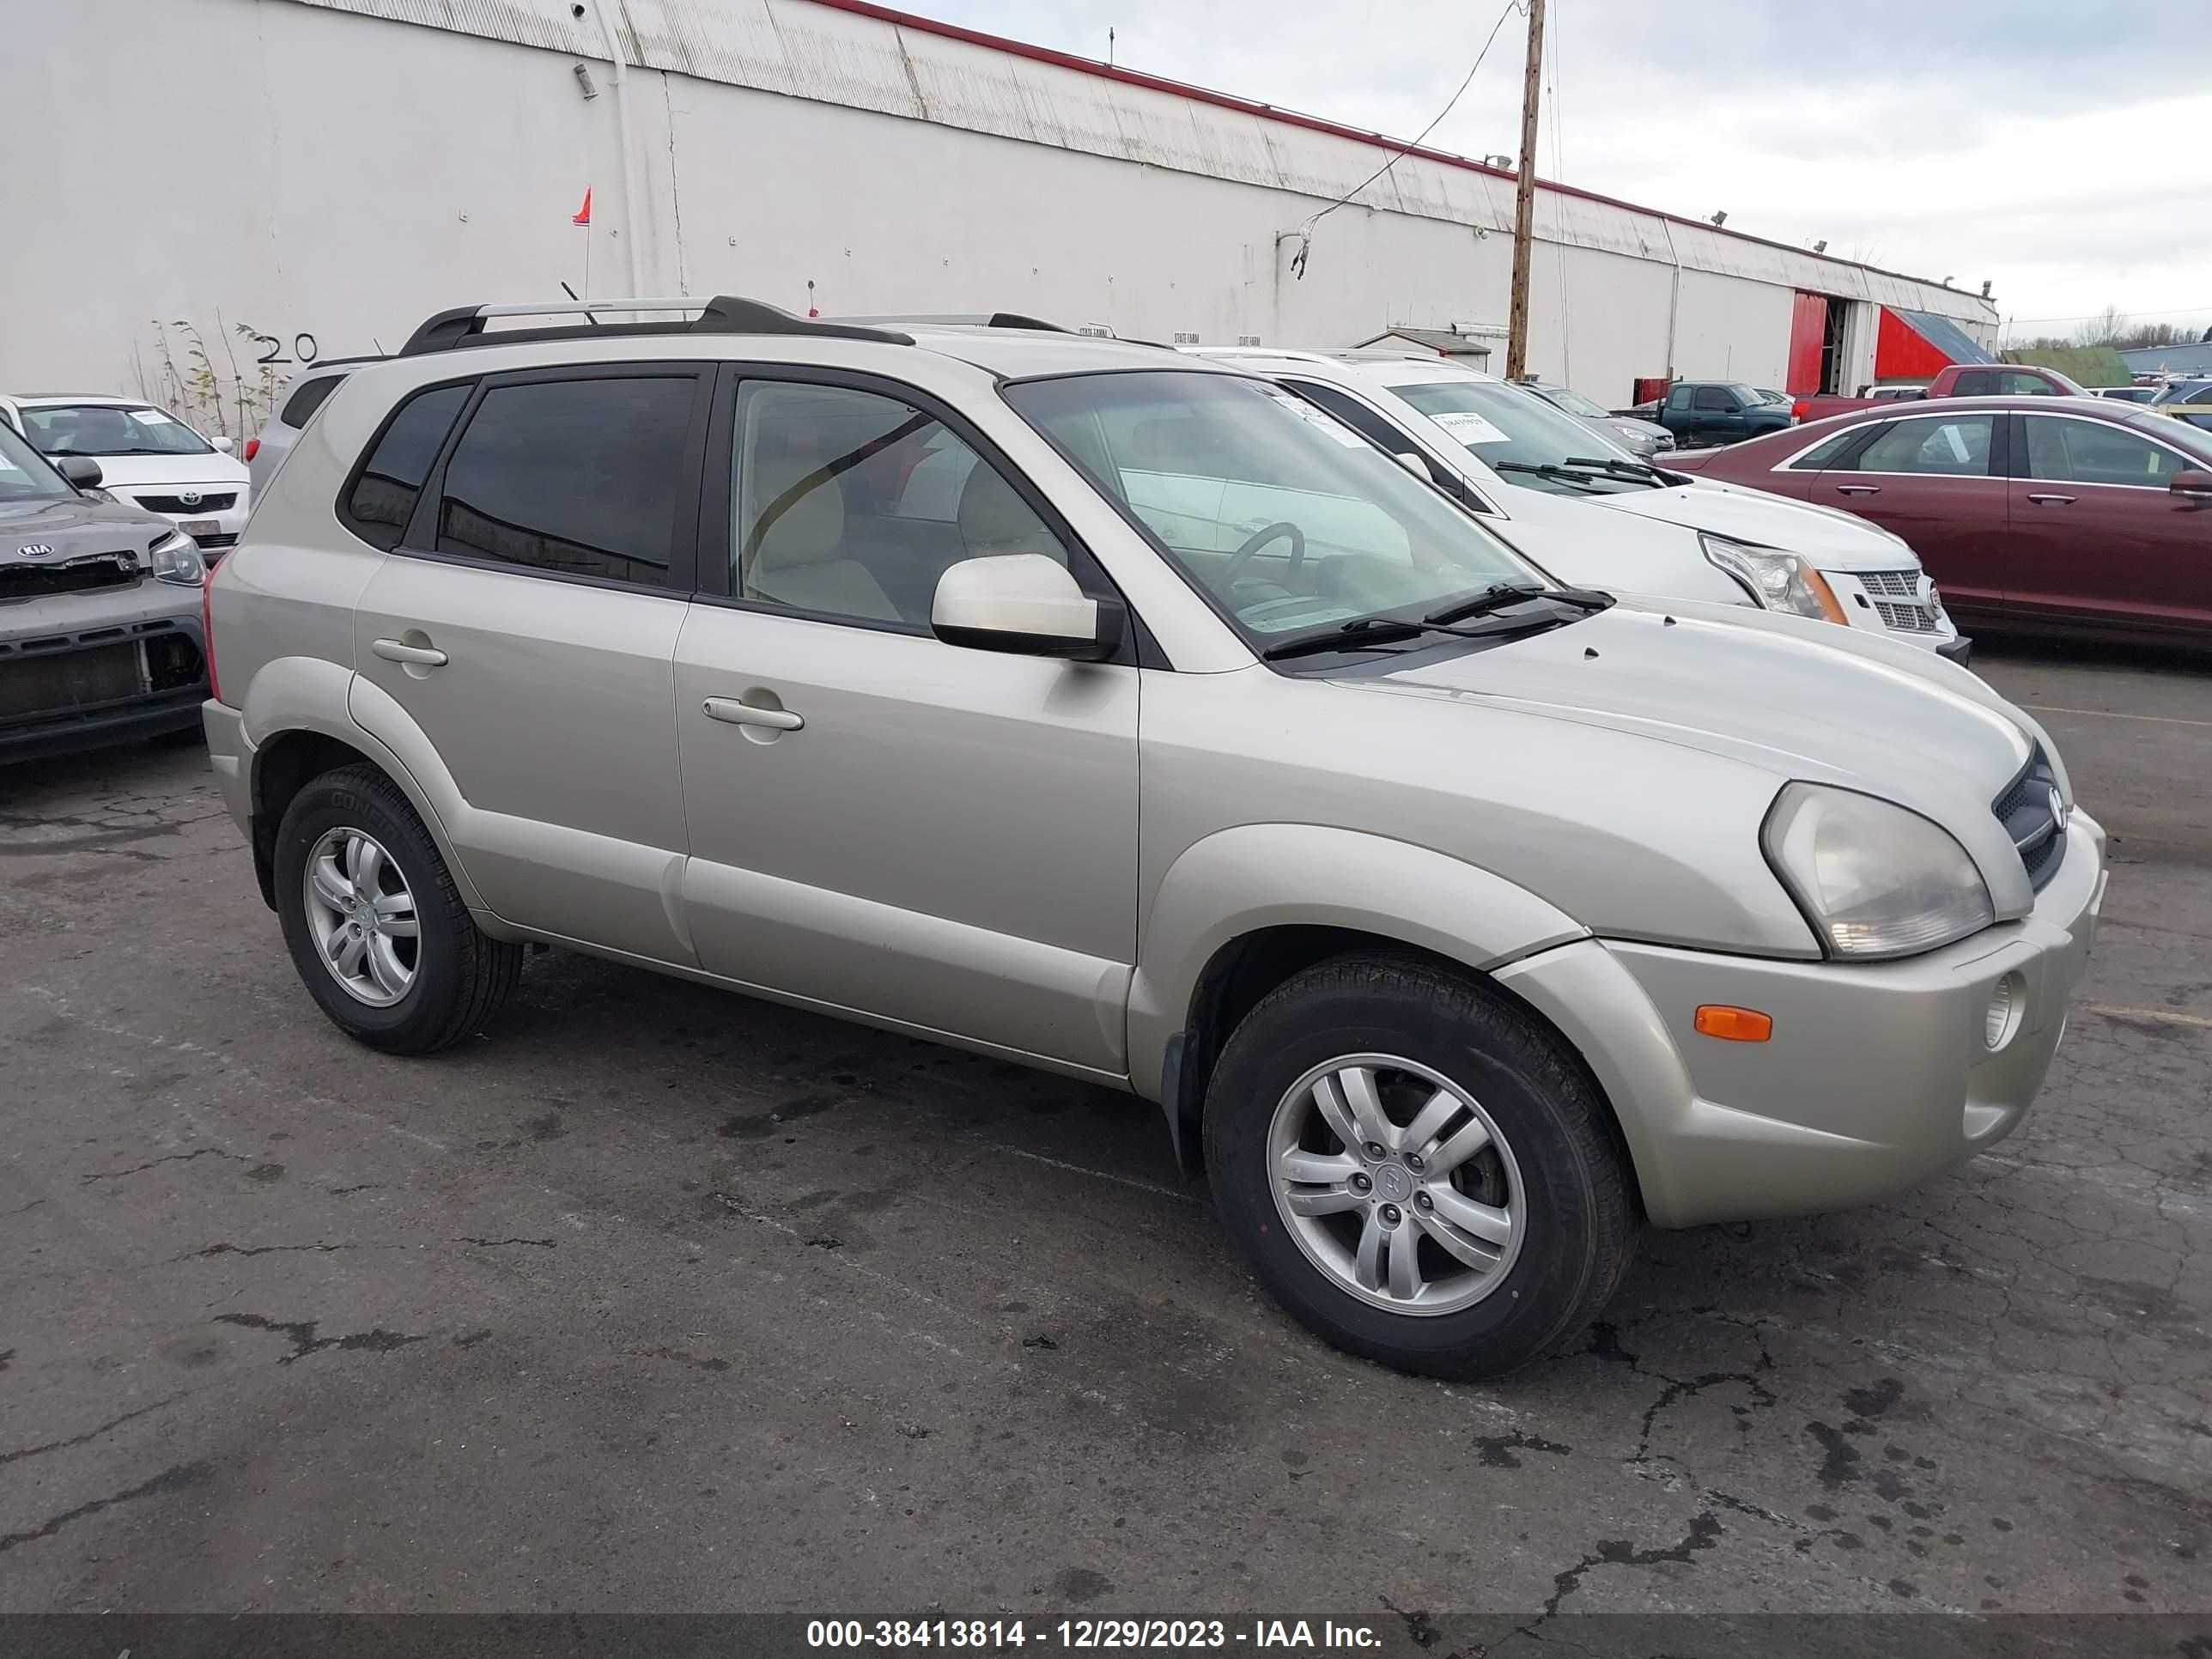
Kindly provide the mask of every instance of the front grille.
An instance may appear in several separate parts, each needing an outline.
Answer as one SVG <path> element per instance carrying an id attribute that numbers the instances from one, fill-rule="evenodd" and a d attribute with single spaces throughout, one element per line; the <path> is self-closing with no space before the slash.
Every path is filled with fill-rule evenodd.
<path id="1" fill-rule="evenodd" d="M 1858 572 L 1857 579 L 1869 593 L 1906 599 L 1917 599 L 1921 572 L 1916 569 Z"/>
<path id="2" fill-rule="evenodd" d="M 0 605 L 46 598 L 66 593 L 135 584 L 142 574 L 137 556 L 129 550 L 81 556 L 66 560 L 34 562 L 19 561 L 0 568 Z"/>
<path id="3" fill-rule="evenodd" d="M 167 621 L 151 621 L 0 643 L 0 725 L 93 713 L 106 706 L 144 696 L 190 691 L 204 684 L 205 667 L 201 652 L 191 635 Z"/>
<path id="4" fill-rule="evenodd" d="M 236 533 L 222 533 L 199 536 L 194 538 L 198 547 L 204 550 L 227 550 L 235 545 L 239 538 Z"/>
<path id="5" fill-rule="evenodd" d="M 237 500 L 236 491 L 223 493 L 203 494 L 197 501 L 188 503 L 180 496 L 174 495 L 141 494 L 136 496 L 137 504 L 158 513 L 173 514 L 187 514 L 224 512 L 232 507 Z"/>
<path id="6" fill-rule="evenodd" d="M 1877 599 L 1871 603 L 1886 626 L 1893 630 L 1917 633 L 1936 633 L 1941 630 L 1931 613 L 1917 605 L 1897 604 Z"/>
<path id="7" fill-rule="evenodd" d="M 2063 860 L 2066 841 L 2057 774 L 2039 744 L 2022 770 L 1992 804 L 1992 811 L 2016 849 L 2033 888 L 2039 891 L 2056 874 Z"/>

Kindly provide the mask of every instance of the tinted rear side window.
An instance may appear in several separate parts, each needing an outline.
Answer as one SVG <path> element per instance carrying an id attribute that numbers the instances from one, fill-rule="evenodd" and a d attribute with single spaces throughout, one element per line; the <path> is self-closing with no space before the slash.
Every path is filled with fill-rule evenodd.
<path id="1" fill-rule="evenodd" d="M 493 387 L 479 404 L 447 464 L 437 521 L 436 550 L 557 574 L 651 586 L 666 583 L 696 382 L 684 376 L 539 381 Z"/>
<path id="2" fill-rule="evenodd" d="M 295 428 L 303 428 L 331 392 L 348 377 L 343 374 L 329 374 L 309 381 L 297 388 L 287 401 L 278 416 L 282 423 Z"/>
<path id="3" fill-rule="evenodd" d="M 398 545 L 443 442 L 473 387 L 468 384 L 435 387 L 416 394 L 402 405 L 382 434 L 351 487 L 340 514 L 356 533 L 373 544 L 387 550 Z"/>

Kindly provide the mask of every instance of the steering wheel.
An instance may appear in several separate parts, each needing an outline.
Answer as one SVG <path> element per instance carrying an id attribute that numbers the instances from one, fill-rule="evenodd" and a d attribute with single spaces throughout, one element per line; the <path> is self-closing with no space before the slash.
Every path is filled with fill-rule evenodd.
<path id="1" fill-rule="evenodd" d="M 1299 526 L 1287 521 L 1278 521 L 1264 526 L 1245 540 L 1232 556 L 1222 575 L 1221 581 L 1224 587 L 1233 583 L 1260 549 L 1278 538 L 1287 537 L 1292 551 L 1285 574 L 1294 575 L 1300 567 L 1305 554 L 1306 538 Z"/>

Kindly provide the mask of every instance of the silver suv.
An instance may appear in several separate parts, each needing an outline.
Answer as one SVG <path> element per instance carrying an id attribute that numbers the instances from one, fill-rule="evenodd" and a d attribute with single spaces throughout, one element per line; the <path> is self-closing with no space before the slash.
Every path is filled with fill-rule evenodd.
<path id="1" fill-rule="evenodd" d="M 1158 1101 L 1182 1166 L 1206 1169 L 1230 1234 L 1285 1308 L 1334 1343 L 1417 1371 L 1480 1376 L 1525 1363 L 1589 1321 L 1620 1281 L 1639 1231 L 1871 1201 L 1946 1168 L 2014 1128 L 2045 1076 L 2104 893 L 2103 840 L 2037 724 L 1930 652 L 1789 616 L 1551 587 L 1479 520 L 1330 416 L 1262 378 L 1163 349 L 1018 325 L 880 327 L 805 321 L 743 300 L 599 304 L 684 313 L 671 323 L 507 327 L 510 307 L 442 313 L 392 361 L 357 368 L 307 428 L 210 590 L 218 687 L 204 714 L 216 770 L 307 991 L 341 1030 L 384 1050 L 423 1054 L 480 1028 L 515 986 L 526 941 L 550 942 L 1054 1070 Z"/>

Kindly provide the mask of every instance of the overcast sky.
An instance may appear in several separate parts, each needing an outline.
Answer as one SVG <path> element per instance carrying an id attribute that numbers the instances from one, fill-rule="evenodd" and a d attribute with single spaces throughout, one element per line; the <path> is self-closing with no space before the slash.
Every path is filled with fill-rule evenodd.
<path id="1" fill-rule="evenodd" d="M 1539 148 L 1539 174 L 1694 217 L 1726 209 L 1730 228 L 1802 245 L 1825 237 L 1831 252 L 1973 289 L 1986 279 L 2021 333 L 2066 332 L 2110 302 L 2139 319 L 2212 324 L 2212 7 L 2197 0 L 1548 0 L 1547 106 Z M 1444 105 L 1498 17 L 1505 0 L 908 0 L 925 15 L 1100 58 L 1112 26 L 1117 63 L 1411 139 Z M 1466 155 L 1516 151 L 1525 23 L 1509 16 L 1471 87 L 1428 143 Z"/>

